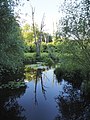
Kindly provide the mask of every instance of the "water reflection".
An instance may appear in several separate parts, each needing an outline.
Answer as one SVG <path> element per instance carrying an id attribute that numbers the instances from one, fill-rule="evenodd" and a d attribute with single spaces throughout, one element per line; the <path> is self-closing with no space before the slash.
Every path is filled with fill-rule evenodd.
<path id="1" fill-rule="evenodd" d="M 44 71 L 41 69 L 37 69 L 36 73 L 35 86 L 35 105 L 38 105 L 37 96 L 37 82 L 40 81 L 41 81 L 41 86 L 43 95 L 46 101 L 46 96 L 45 91 L 46 93 L 45 87 L 43 83 L 42 72 Z"/>
<path id="2" fill-rule="evenodd" d="M 56 99 L 58 111 L 59 112 L 55 119 L 56 120 L 90 120 L 90 101 L 85 100 L 85 99 L 80 97 L 80 90 L 73 88 L 72 85 L 68 84 L 68 83 L 67 81 L 65 85 L 64 83 L 63 90 L 64 91 L 61 91 L 59 95 Z"/>
<path id="3" fill-rule="evenodd" d="M 39 68 L 35 69 L 37 68 L 32 68 L 29 66 L 28 65 L 25 69 L 25 76 L 27 81 L 32 81 L 33 80 L 35 84 L 35 91 L 34 89 L 35 95 L 35 105 L 38 105 L 37 94 L 37 86 L 39 81 L 41 83 L 41 87 L 42 93 L 46 101 L 46 93 L 45 95 L 46 91 L 45 86 L 43 82 L 43 77 L 41 76 L 45 75 L 43 72 L 44 71 L 48 69 L 46 66 L 45 68 L 43 67 Z M 48 80 L 48 78 L 46 75 L 47 78 Z"/>
<path id="4" fill-rule="evenodd" d="M 64 80 L 59 81 L 59 83 L 54 74 L 54 69 L 44 70 L 46 69 L 31 69 L 27 68 L 25 75 L 29 75 L 24 79 L 27 80 L 27 88 L 13 91 L 6 90 L 0 91 L 0 118 L 1 116 L 0 120 L 43 120 L 90 120 L 90 99 L 86 100 L 80 96 L 80 91 L 79 89 L 74 87 L 68 82 Z"/>
<path id="5" fill-rule="evenodd" d="M 10 81 L 14 81 L 12 80 L 19 81 L 24 81 L 24 73 L 23 75 L 24 71 L 24 66 L 23 67 L 19 68 L 19 70 L 14 71 L 16 72 L 12 72 L 12 69 L 7 68 L 9 69 L 6 68 L 5 71 L 3 68 L 3 70 L 0 74 L 0 83 L 8 83 Z"/>
<path id="6" fill-rule="evenodd" d="M 25 89 L 27 88 L 21 88 L 23 89 L 14 90 L 10 91 L 12 90 L 7 90 L 5 89 L 0 91 L 0 120 L 13 120 L 11 119 L 16 120 L 26 120 L 26 117 L 21 115 L 21 114 L 24 110 L 24 108 L 20 105 L 18 104 L 17 99 L 18 98 L 19 98 L 25 93 Z"/>
<path id="7" fill-rule="evenodd" d="M 63 78 L 64 79 L 68 81 L 68 82 L 72 84 L 74 88 L 78 88 L 79 89 L 82 83 L 85 78 L 84 79 L 82 72 L 81 74 L 81 70 L 78 69 L 78 70 L 69 71 L 65 70 L 62 69 L 57 67 L 54 71 L 55 74 L 58 82 L 61 82 Z"/>

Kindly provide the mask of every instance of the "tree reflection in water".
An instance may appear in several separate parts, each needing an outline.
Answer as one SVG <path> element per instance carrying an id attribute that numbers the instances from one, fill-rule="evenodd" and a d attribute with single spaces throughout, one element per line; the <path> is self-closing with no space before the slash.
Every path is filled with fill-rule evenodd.
<path id="1" fill-rule="evenodd" d="M 41 86 L 42 92 L 45 99 L 46 101 L 46 93 L 45 95 L 46 92 L 45 87 L 43 81 L 43 77 L 42 79 L 43 73 L 45 75 L 43 72 L 44 71 L 49 68 L 45 67 L 46 68 L 43 67 L 39 68 L 29 67 L 31 66 L 26 66 L 25 71 L 25 77 L 26 81 L 32 81 L 33 80 L 35 84 L 35 88 L 34 93 L 35 91 L 35 97 L 34 95 L 35 99 L 35 105 L 38 105 L 37 94 L 37 87 L 39 80 L 41 84 Z M 48 76 L 44 76 L 46 77 Z M 47 79 L 48 79 L 49 78 L 47 78 Z"/>
<path id="2" fill-rule="evenodd" d="M 41 82 L 42 92 L 44 96 L 44 97 L 46 101 L 46 96 L 45 92 L 46 92 L 44 84 L 43 85 L 42 72 L 44 70 L 40 69 L 37 69 L 36 73 L 35 86 L 35 105 L 38 105 L 37 96 L 37 83 L 40 79 Z"/>
<path id="3" fill-rule="evenodd" d="M 1 90 L 0 93 L 0 120 L 26 120 L 26 117 L 21 115 L 21 114 L 24 110 L 23 107 L 18 104 L 17 99 L 18 98 L 19 98 L 25 93 L 25 89 L 27 88 L 22 88 L 21 90 L 21 88 L 17 90 L 8 90 L 4 89 L 6 90 Z"/>
<path id="4" fill-rule="evenodd" d="M 57 106 L 59 112 L 56 118 L 54 119 L 57 120 L 90 120 L 90 98 L 89 100 L 85 100 L 85 99 L 80 97 L 80 91 L 76 89 L 75 89 L 70 85 L 71 86 L 65 85 L 63 88 L 63 92 L 59 94 L 60 95 L 56 98 Z"/>

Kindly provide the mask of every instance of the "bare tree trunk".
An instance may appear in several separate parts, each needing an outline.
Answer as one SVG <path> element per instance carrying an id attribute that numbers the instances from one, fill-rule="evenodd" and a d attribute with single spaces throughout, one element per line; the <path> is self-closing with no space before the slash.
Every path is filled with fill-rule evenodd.
<path id="1" fill-rule="evenodd" d="M 37 61 L 40 57 L 40 50 L 41 42 L 40 44 L 37 40 L 36 45 L 36 55 Z"/>
<path id="2" fill-rule="evenodd" d="M 32 22 L 33 26 L 33 30 L 35 42 L 36 48 L 36 60 L 39 55 L 40 57 L 40 52 L 38 40 L 37 42 L 36 37 L 36 32 L 35 27 L 34 16 L 35 10 L 32 6 L 32 20 L 33 24 Z"/>
<path id="3" fill-rule="evenodd" d="M 43 17 L 41 23 L 40 33 L 40 37 L 37 42 L 37 49 L 38 53 L 37 54 L 40 59 L 40 53 L 41 49 L 40 51 L 41 45 L 43 34 L 43 29 L 45 25 L 44 24 L 44 17 L 45 17 L 43 13 Z"/>
<path id="4" fill-rule="evenodd" d="M 42 32 L 44 25 L 44 14 L 41 22 L 40 35 L 40 37 L 37 41 L 36 38 L 36 34 L 35 25 L 34 18 L 35 8 L 34 10 L 32 6 L 32 15 L 33 29 L 34 36 L 36 48 L 36 59 L 39 60 L 40 58 L 40 49 L 42 40 L 43 30 Z"/>

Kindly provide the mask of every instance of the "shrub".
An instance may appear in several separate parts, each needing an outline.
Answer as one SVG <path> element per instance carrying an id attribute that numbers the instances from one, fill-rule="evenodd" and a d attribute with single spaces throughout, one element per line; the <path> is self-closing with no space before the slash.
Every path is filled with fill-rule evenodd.
<path id="1" fill-rule="evenodd" d="M 25 52 L 31 52 L 29 53 L 36 52 L 36 47 L 34 43 L 30 43 L 28 44 L 29 45 L 25 44 L 24 49 Z"/>
<path id="2" fill-rule="evenodd" d="M 55 44 L 51 43 L 48 43 L 48 50 L 54 50 L 55 52 Z"/>
<path id="3" fill-rule="evenodd" d="M 47 43 L 42 42 L 41 47 L 41 52 L 47 52 L 48 51 L 47 48 Z"/>
<path id="4" fill-rule="evenodd" d="M 29 52 L 36 52 L 36 45 L 33 43 L 32 43 L 28 45 L 29 49 L 28 53 Z"/>
<path id="5" fill-rule="evenodd" d="M 41 53 L 41 60 L 42 62 L 46 62 L 47 58 L 49 57 L 48 54 L 49 53 L 43 52 L 45 53 Z"/>
<path id="6" fill-rule="evenodd" d="M 24 56 L 24 64 L 31 64 L 36 62 L 36 54 L 34 53 L 25 53 Z"/>

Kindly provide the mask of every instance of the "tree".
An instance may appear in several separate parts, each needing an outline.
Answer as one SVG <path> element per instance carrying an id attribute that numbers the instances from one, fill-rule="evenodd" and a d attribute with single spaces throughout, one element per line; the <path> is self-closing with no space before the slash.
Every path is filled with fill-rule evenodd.
<path id="1" fill-rule="evenodd" d="M 60 35 L 62 32 L 62 36 L 65 40 L 65 44 L 66 44 L 62 51 L 66 52 L 66 54 L 68 50 L 69 55 L 73 56 L 71 58 L 73 62 L 77 62 L 75 63 L 81 65 L 82 69 L 87 71 L 89 70 L 90 72 L 90 58 L 89 60 L 90 56 L 90 0 L 67 0 L 67 1 L 65 0 L 63 6 L 62 10 L 63 10 L 64 13 L 62 18 L 59 23 L 59 29 Z"/>
<path id="2" fill-rule="evenodd" d="M 22 28 L 22 34 L 25 44 L 29 45 L 30 43 L 34 43 L 35 42 L 33 29 L 32 26 L 30 26 L 27 22 Z M 36 35 L 36 39 L 39 39 L 40 33 L 38 26 L 39 25 L 34 24 L 36 25 L 33 27 L 35 27 Z"/>
<path id="3" fill-rule="evenodd" d="M 33 32 L 31 26 L 29 24 L 25 24 L 22 28 L 22 34 L 25 44 L 29 45 L 27 44 L 34 42 L 33 36 Z"/>
<path id="4" fill-rule="evenodd" d="M 41 22 L 40 31 L 40 35 L 38 39 L 36 39 L 37 37 L 37 35 L 35 27 L 35 22 L 34 18 L 35 10 L 32 6 L 32 20 L 33 30 L 35 42 L 36 48 L 36 59 L 39 60 L 40 58 L 40 48 L 42 40 L 43 34 L 43 27 L 45 26 L 44 23 L 44 14 Z"/>
<path id="5" fill-rule="evenodd" d="M 21 39 L 22 39 L 20 28 L 18 23 L 14 15 L 14 5 L 16 4 L 12 3 L 15 1 L 9 0 L 0 0 L 0 57 L 1 55 L 0 60 L 0 72 L 1 76 L 4 72 L 4 74 L 10 70 L 13 72 L 17 71 L 19 69 L 23 62 L 23 43 Z"/>

